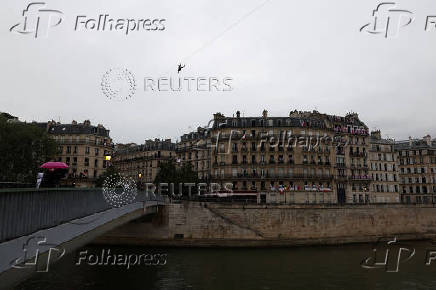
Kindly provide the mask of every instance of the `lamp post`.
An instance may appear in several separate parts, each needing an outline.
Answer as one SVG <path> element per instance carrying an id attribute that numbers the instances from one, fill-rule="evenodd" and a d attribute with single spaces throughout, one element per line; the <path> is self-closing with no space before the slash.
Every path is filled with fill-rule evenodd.
<path id="1" fill-rule="evenodd" d="M 142 173 L 138 173 L 138 184 L 137 185 L 139 189 L 142 189 L 142 179 L 141 181 L 142 177 Z"/>
<path id="2" fill-rule="evenodd" d="M 112 156 L 108 155 L 107 156 L 106 154 L 105 159 L 107 162 L 108 163 L 108 167 L 110 167 L 112 165 L 110 161 L 111 161 Z"/>

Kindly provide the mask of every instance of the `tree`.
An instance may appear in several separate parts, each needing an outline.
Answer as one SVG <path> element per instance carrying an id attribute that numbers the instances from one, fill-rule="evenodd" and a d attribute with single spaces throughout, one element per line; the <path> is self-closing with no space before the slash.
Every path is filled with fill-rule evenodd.
<path id="1" fill-rule="evenodd" d="M 109 166 L 105 172 L 101 175 L 100 175 L 96 181 L 96 187 L 102 187 L 104 182 L 108 177 L 113 176 L 116 178 L 119 177 L 120 179 L 120 173 L 118 169 L 113 166 Z"/>
<path id="2" fill-rule="evenodd" d="M 179 184 L 193 183 L 197 185 L 199 182 L 198 175 L 193 169 L 191 163 L 185 163 L 182 167 L 178 168 L 173 160 L 166 162 L 161 162 L 159 165 L 159 171 L 153 183 L 157 186 L 162 183 L 174 183 L 174 193 L 179 195 Z M 188 191 L 187 187 L 183 187 L 183 195 L 188 195 Z M 194 194 L 197 192 L 196 187 L 193 187 L 191 193 Z"/>
<path id="3" fill-rule="evenodd" d="M 55 141 L 51 139 L 45 130 L 35 125 L 16 121 L 12 122 L 8 122 L 8 115 L 3 113 L 0 117 L 0 182 L 12 182 L 35 183 L 37 174 L 40 170 L 40 166 L 44 163 L 53 159 L 55 155 L 57 145 Z"/>

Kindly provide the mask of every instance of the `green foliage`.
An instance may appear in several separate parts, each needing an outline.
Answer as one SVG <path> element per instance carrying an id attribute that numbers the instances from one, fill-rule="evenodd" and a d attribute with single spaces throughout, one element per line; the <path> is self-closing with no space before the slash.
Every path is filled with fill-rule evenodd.
<path id="1" fill-rule="evenodd" d="M 175 194 L 179 194 L 179 184 L 192 183 L 199 184 L 198 174 L 193 170 L 191 163 L 186 163 L 181 167 L 177 167 L 174 161 L 169 161 L 167 162 L 161 162 L 159 166 L 159 171 L 154 181 L 154 184 L 157 185 L 161 183 L 174 183 L 174 188 Z M 187 189 L 185 187 L 182 192 L 187 195 Z M 193 189 L 192 193 L 195 194 L 197 190 Z"/>
<path id="2" fill-rule="evenodd" d="M 32 124 L 17 122 L 8 122 L 6 115 L 0 115 L 0 182 L 19 182 L 36 183 L 36 174 L 40 171 L 39 167 L 44 163 L 53 159 L 55 155 L 57 146 L 55 141 L 51 139 L 46 131 Z"/>

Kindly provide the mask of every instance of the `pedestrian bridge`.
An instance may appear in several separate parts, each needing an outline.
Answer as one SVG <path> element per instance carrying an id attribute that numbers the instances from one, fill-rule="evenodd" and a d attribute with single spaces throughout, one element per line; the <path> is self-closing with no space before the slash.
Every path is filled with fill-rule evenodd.
<path id="1" fill-rule="evenodd" d="M 35 272 L 43 272 L 47 270 L 50 263 L 56 260 L 56 256 L 60 256 L 86 244 L 105 232 L 136 219 L 146 215 L 157 213 L 160 207 L 165 204 L 162 196 L 156 195 L 147 195 L 143 192 L 139 192 L 133 203 L 117 208 L 112 207 L 104 200 L 102 189 L 10 189 L 8 190 L 0 190 L 0 288 L 12 285 L 17 281 Z"/>

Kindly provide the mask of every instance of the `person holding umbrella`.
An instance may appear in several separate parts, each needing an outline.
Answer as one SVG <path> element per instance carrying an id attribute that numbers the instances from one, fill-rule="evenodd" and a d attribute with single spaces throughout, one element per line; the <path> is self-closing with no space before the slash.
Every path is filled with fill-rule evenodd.
<path id="1" fill-rule="evenodd" d="M 66 176 L 69 166 L 66 164 L 62 162 L 48 162 L 39 167 L 47 170 L 46 171 L 45 173 L 39 173 L 38 175 L 37 184 L 37 188 L 41 187 L 39 186 L 46 187 L 58 187 L 60 179 L 61 179 Z"/>

